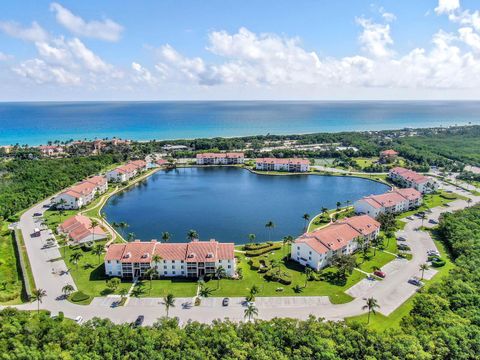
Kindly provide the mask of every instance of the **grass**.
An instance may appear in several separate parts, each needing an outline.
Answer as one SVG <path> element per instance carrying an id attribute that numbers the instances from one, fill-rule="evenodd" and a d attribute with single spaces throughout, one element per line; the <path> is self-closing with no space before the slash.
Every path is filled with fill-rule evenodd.
<path id="1" fill-rule="evenodd" d="M 378 157 L 373 157 L 369 158 L 355 158 L 353 159 L 361 169 L 367 168 L 368 167 L 378 162 Z"/>
<path id="2" fill-rule="evenodd" d="M 341 219 L 345 217 L 354 215 L 354 211 L 353 207 L 346 207 L 338 209 L 333 209 L 329 210 L 325 213 L 321 213 L 315 216 L 310 222 L 308 228 L 308 232 L 314 231 L 314 230 L 325 226 L 330 223 L 330 217 L 337 213 L 338 213 L 338 219 Z"/>
<path id="3" fill-rule="evenodd" d="M 374 253 L 373 249 L 370 249 L 369 253 L 367 258 L 363 259 L 363 254 L 359 253 L 355 255 L 357 259 L 357 267 L 362 270 L 370 273 L 376 270 L 376 268 L 382 268 L 383 266 L 396 258 L 396 256 L 390 254 L 377 249 L 375 257 L 373 254 Z"/>
<path id="4" fill-rule="evenodd" d="M 414 304 L 415 294 L 406 301 L 388 316 L 385 316 L 379 313 L 375 314 L 371 314 L 370 321 L 368 327 L 382 332 L 390 328 L 399 328 L 402 319 L 409 314 L 413 307 Z M 455 267 L 455 265 L 451 260 L 449 255 L 443 243 L 436 238 L 434 230 L 431 235 L 442 258 L 446 260 L 445 266 L 436 269 L 438 272 L 431 280 L 424 280 L 425 285 L 422 289 L 426 290 L 434 284 L 439 282 L 448 275 L 449 271 Z M 347 323 L 359 322 L 366 323 L 368 318 L 368 314 L 363 314 L 358 316 L 347 318 L 345 319 Z"/>
<path id="5" fill-rule="evenodd" d="M 455 200 L 459 199 L 466 200 L 467 198 L 461 195 L 453 193 L 449 193 L 442 191 L 432 194 L 428 194 L 424 195 L 423 200 L 423 204 L 419 208 L 405 212 L 399 215 L 398 218 L 402 219 L 415 214 L 422 211 L 425 211 L 432 208 L 441 206 L 445 206 L 449 203 Z"/>
<path id="6" fill-rule="evenodd" d="M 108 278 L 105 274 L 103 259 L 103 255 L 101 255 L 99 259 L 98 256 L 93 254 L 91 250 L 77 245 L 72 247 L 64 247 L 59 250 L 64 259 L 68 269 L 70 269 L 70 273 L 77 287 L 77 289 L 92 297 L 101 296 L 105 296 L 114 293 L 118 294 L 120 289 L 124 288 L 129 289 L 131 286 L 131 282 L 122 282 L 118 288 L 113 292 L 107 287 L 107 282 Z M 71 255 L 76 252 L 83 254 L 77 265 L 71 261 Z M 98 241 L 97 244 L 105 244 L 105 241 Z M 55 261 L 58 259 L 53 259 L 50 261 Z"/>
<path id="7" fill-rule="evenodd" d="M 152 280 L 150 289 L 150 280 L 144 280 L 138 283 L 133 292 L 132 296 L 145 297 L 163 297 L 170 293 L 177 297 L 193 297 L 196 295 L 197 285 L 197 281 L 186 279 L 181 278 L 177 279 L 158 279 Z"/>
<path id="8" fill-rule="evenodd" d="M 7 285 L 0 284 L 0 301 L 4 304 L 16 304 L 21 303 L 22 297 L 22 282 L 20 266 L 16 258 L 16 251 L 13 237 L 8 229 L 8 223 L 3 223 L 0 232 L 0 278 L 2 282 L 6 281 Z"/>
<path id="9" fill-rule="evenodd" d="M 335 276 L 336 270 L 329 268 L 325 269 L 322 273 L 323 280 L 315 281 L 308 281 L 305 288 L 305 276 L 303 272 L 304 267 L 293 261 L 288 260 L 284 262 L 284 257 L 288 254 L 289 246 L 284 246 L 281 250 L 275 251 L 260 257 L 261 259 L 279 261 L 279 267 L 281 271 L 290 275 L 292 282 L 290 285 L 283 285 L 277 282 L 264 280 L 263 274 L 251 269 L 247 258 L 242 254 L 238 254 L 237 267 L 242 269 L 243 276 L 242 280 L 220 279 L 220 286 L 217 290 L 217 280 L 213 279 L 207 282 L 206 285 L 213 290 L 212 296 L 221 297 L 231 297 L 235 296 L 242 297 L 248 295 L 250 288 L 255 285 L 261 290 L 257 296 L 328 296 L 333 303 L 343 303 L 351 301 L 352 297 L 343 292 L 364 278 L 364 274 L 355 271 L 350 275 L 345 283 L 339 283 L 334 280 Z M 296 293 L 293 289 L 295 285 L 299 285 L 303 291 Z"/>

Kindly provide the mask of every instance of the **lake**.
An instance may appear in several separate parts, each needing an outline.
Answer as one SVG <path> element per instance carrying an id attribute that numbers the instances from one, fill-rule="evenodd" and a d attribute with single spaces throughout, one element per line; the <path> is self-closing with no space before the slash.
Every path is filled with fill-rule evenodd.
<path id="1" fill-rule="evenodd" d="M 278 240 L 287 235 L 297 236 L 303 231 L 304 223 L 303 214 L 309 213 L 312 217 L 320 212 L 322 207 L 334 208 L 338 200 L 344 203 L 348 200 L 352 202 L 366 195 L 383 193 L 389 190 L 388 186 L 374 181 L 352 177 L 309 175 L 292 175 L 278 176 L 258 175 L 243 169 L 231 167 L 215 167 L 203 168 L 193 167 L 157 172 L 139 184 L 110 198 L 103 209 L 109 222 L 125 222 L 130 224 L 124 233 L 133 233 L 141 240 L 161 239 L 161 232 L 168 231 L 172 236 L 170 242 L 187 242 L 186 234 L 191 228 L 198 232 L 201 240 L 216 239 L 221 242 L 248 243 L 248 234 L 255 233 L 259 242 L 268 240 L 265 224 L 269 221 L 273 221 L 275 225 L 272 235 L 272 240 Z"/>

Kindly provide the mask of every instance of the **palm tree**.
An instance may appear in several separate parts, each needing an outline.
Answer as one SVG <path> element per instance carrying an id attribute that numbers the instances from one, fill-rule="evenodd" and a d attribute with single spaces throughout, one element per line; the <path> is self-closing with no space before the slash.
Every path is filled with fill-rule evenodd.
<path id="1" fill-rule="evenodd" d="M 283 245 L 283 250 L 285 256 L 286 247 L 292 244 L 294 240 L 293 236 L 289 235 L 287 236 L 286 236 L 282 239 Z"/>
<path id="2" fill-rule="evenodd" d="M 276 225 L 272 222 L 274 221 L 269 221 L 265 224 L 265 228 L 271 230 L 267 233 L 269 234 L 268 238 L 269 236 L 269 242 L 271 239 L 271 233 L 273 230 L 275 226 Z"/>
<path id="3" fill-rule="evenodd" d="M 99 224 L 99 223 L 96 219 L 92 219 L 90 224 L 89 229 L 92 230 L 92 240 L 94 243 L 95 239 L 95 230 L 94 230 Z"/>
<path id="4" fill-rule="evenodd" d="M 468 207 L 470 207 L 470 203 L 471 204 L 473 200 L 470 198 L 469 197 L 467 201 Z"/>
<path id="5" fill-rule="evenodd" d="M 103 224 L 105 227 L 106 221 L 106 214 L 105 212 L 101 212 L 100 215 L 102 219 Z"/>
<path id="6" fill-rule="evenodd" d="M 253 285 L 250 289 L 250 295 L 254 295 L 253 296 L 257 295 L 260 291 L 259 287 L 257 285 Z"/>
<path id="7" fill-rule="evenodd" d="M 310 215 L 307 213 L 306 213 L 301 217 L 304 219 L 305 223 L 304 227 L 305 231 L 307 230 L 308 222 L 310 219 Z"/>
<path id="8" fill-rule="evenodd" d="M 336 209 L 339 210 L 341 206 L 341 202 L 339 201 L 337 201 L 336 204 Z"/>
<path id="9" fill-rule="evenodd" d="M 130 242 L 134 240 L 135 238 L 135 234 L 133 232 L 129 232 L 131 233 L 128 233 L 127 240 Z"/>
<path id="10" fill-rule="evenodd" d="M 252 233 L 248 235 L 248 238 L 251 243 L 254 243 L 256 238 L 256 235 Z"/>
<path id="11" fill-rule="evenodd" d="M 219 289 L 219 286 L 221 278 L 223 278 L 227 276 L 227 274 L 225 268 L 223 266 L 219 266 L 215 271 L 215 275 L 217 279 L 217 289 Z"/>
<path id="12" fill-rule="evenodd" d="M 169 232 L 162 232 L 161 239 L 162 237 L 163 242 L 168 242 L 170 240 L 171 236 Z"/>
<path id="13" fill-rule="evenodd" d="M 129 227 L 129 224 L 123 221 L 119 223 L 118 226 L 122 231 L 123 234 L 125 230 L 125 229 Z"/>
<path id="14" fill-rule="evenodd" d="M 322 207 L 321 209 L 321 213 L 324 214 L 326 214 L 327 213 L 329 209 L 325 207 Z"/>
<path id="15" fill-rule="evenodd" d="M 429 269 L 429 265 L 426 263 L 424 263 L 420 265 L 420 270 L 422 273 L 421 279 L 423 280 L 424 278 L 424 271 Z"/>
<path id="16" fill-rule="evenodd" d="M 209 297 L 212 293 L 213 291 L 212 289 L 208 287 L 204 287 L 202 286 L 199 292 L 199 294 L 200 296 L 205 298 Z"/>
<path id="17" fill-rule="evenodd" d="M 104 251 L 104 246 L 101 244 L 96 244 L 92 250 L 92 253 L 98 257 L 98 262 L 100 262 L 100 257 Z"/>
<path id="18" fill-rule="evenodd" d="M 188 231 L 187 235 L 187 239 L 191 241 L 192 241 L 199 238 L 199 235 L 197 231 L 192 229 Z"/>
<path id="19" fill-rule="evenodd" d="M 149 278 L 150 287 L 149 289 L 149 293 L 151 292 L 152 286 L 152 282 L 153 278 L 157 276 L 158 274 L 157 269 L 152 267 L 148 269 L 147 269 L 144 274 L 145 277 Z"/>
<path id="20" fill-rule="evenodd" d="M 65 296 L 66 298 L 76 289 L 70 284 L 66 284 L 66 285 L 62 287 L 62 292 Z"/>
<path id="21" fill-rule="evenodd" d="M 42 303 L 43 298 L 47 296 L 46 290 L 38 288 L 40 289 L 34 289 L 32 292 L 32 299 L 35 301 L 37 301 L 37 313 L 39 313 L 39 309 L 40 303 Z"/>
<path id="22" fill-rule="evenodd" d="M 124 288 L 121 288 L 119 291 L 119 295 L 121 296 L 121 301 L 123 305 L 123 303 L 124 298 L 128 295 L 128 289 Z"/>
<path id="23" fill-rule="evenodd" d="M 364 306 L 361 308 L 364 310 L 368 309 L 368 314 L 367 325 L 369 322 L 371 313 L 376 314 L 375 308 L 380 308 L 376 299 L 372 297 L 369 298 L 364 298 L 364 299 L 366 302 Z"/>
<path id="24" fill-rule="evenodd" d="M 79 260 L 83 257 L 83 254 L 79 252 L 74 252 L 76 253 L 71 254 L 70 259 L 71 262 L 76 265 L 76 269 L 78 270 L 78 264 Z"/>
<path id="25" fill-rule="evenodd" d="M 162 258 L 160 255 L 156 254 L 155 254 L 152 256 L 152 260 L 155 265 L 155 269 L 156 268 L 158 267 L 158 263 L 162 260 Z"/>
<path id="26" fill-rule="evenodd" d="M 423 213 L 421 213 L 420 217 L 422 220 L 422 228 L 424 224 L 424 220 L 428 217 L 427 216 L 424 211 Z"/>
<path id="27" fill-rule="evenodd" d="M 247 320 L 250 321 L 251 321 L 253 317 L 258 316 L 258 309 L 252 304 L 248 304 L 248 305 L 244 312 L 244 317 L 249 319 Z"/>
<path id="28" fill-rule="evenodd" d="M 313 271 L 310 267 L 306 266 L 304 270 L 305 278 L 305 284 L 304 286 L 306 289 L 308 281 L 309 280 L 311 275 Z"/>
<path id="29" fill-rule="evenodd" d="M 168 318 L 169 311 L 170 307 L 175 307 L 175 297 L 173 294 L 169 293 L 163 299 L 163 305 L 165 306 L 166 312 L 166 317 Z"/>

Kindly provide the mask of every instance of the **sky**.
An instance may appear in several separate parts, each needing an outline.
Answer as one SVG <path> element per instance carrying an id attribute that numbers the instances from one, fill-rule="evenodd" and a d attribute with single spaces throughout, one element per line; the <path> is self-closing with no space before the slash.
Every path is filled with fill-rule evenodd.
<path id="1" fill-rule="evenodd" d="M 365 100 L 480 99 L 480 0 L 390 0 L 380 1 L 348 0 L 214 0 L 60 1 L 25 0 L 17 2 L 0 0 L 0 101 L 175 100 Z"/>

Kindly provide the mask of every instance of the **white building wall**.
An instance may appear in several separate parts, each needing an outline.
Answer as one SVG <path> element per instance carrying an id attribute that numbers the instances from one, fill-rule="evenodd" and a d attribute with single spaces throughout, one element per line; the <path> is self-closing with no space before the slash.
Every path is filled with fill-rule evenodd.
<path id="1" fill-rule="evenodd" d="M 383 208 L 376 208 L 369 204 L 365 201 L 361 199 L 354 203 L 355 212 L 358 214 L 363 213 L 361 214 L 366 214 L 374 218 L 378 217 L 378 215 L 379 215 L 384 211 Z"/>
<path id="2" fill-rule="evenodd" d="M 115 276 L 122 277 L 122 267 L 120 261 L 116 260 L 112 260 L 110 261 L 106 261 L 104 262 L 105 266 L 105 271 L 106 275 L 111 276 Z"/>
<path id="3" fill-rule="evenodd" d="M 78 209 L 85 205 L 85 202 L 83 198 L 77 198 L 68 194 L 60 194 L 54 199 L 54 203 L 55 203 L 57 207 L 65 209 Z M 60 204 L 63 198 L 64 202 L 65 200 L 65 204 L 61 205 Z"/>

